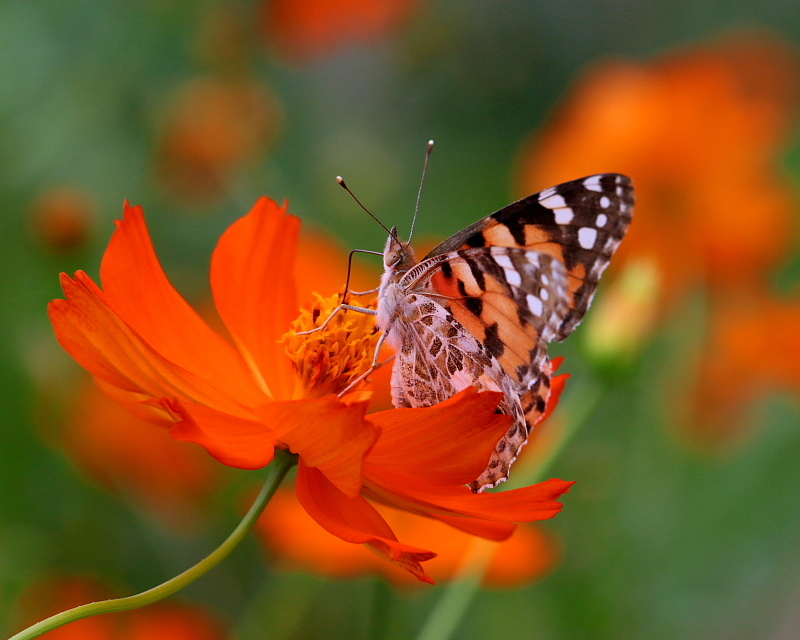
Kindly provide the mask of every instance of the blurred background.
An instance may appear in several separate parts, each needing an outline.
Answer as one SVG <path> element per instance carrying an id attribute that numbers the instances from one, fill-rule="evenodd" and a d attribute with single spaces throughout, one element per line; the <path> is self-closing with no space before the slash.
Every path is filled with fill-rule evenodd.
<path id="1" fill-rule="evenodd" d="M 800 639 L 800 309 L 798 89 L 800 85 L 800 2 L 703 0 L 684 2 L 445 0 L 319 0 L 225 1 L 13 0 L 0 3 L 0 506 L 0 637 L 45 615 L 92 599 L 140 592 L 184 570 L 232 531 L 262 473 L 226 469 L 193 445 L 171 442 L 165 432 L 129 416 L 101 396 L 55 341 L 46 315 L 46 301 L 60 296 L 58 272 L 84 269 L 94 276 L 125 199 L 144 206 L 156 247 L 175 286 L 201 310 L 209 307 L 208 264 L 217 237 L 262 194 L 283 201 L 304 221 L 303 267 L 343 282 L 345 249 L 382 249 L 384 234 L 334 182 L 338 174 L 385 224 L 409 230 L 427 139 L 437 141 L 422 199 L 417 242 L 422 247 L 533 191 L 592 173 L 614 171 L 632 176 L 639 196 L 633 226 L 603 282 L 587 321 L 566 344 L 552 347 L 573 378 L 549 430 L 580 421 L 580 429 L 554 462 L 550 475 L 578 481 L 557 519 L 525 528 L 498 549 L 480 590 L 451 635 L 463 639 Z M 363 550 L 319 534 L 286 491 L 270 506 L 258 531 L 219 568 L 167 602 L 131 614 L 107 616 L 47 636 L 138 640 L 142 638 L 399 639 L 418 635 L 471 544 L 448 530 L 396 522 L 402 541 L 441 551 L 434 587 L 409 583 Z M 364 281 L 376 281 L 380 259 L 362 257 Z"/>

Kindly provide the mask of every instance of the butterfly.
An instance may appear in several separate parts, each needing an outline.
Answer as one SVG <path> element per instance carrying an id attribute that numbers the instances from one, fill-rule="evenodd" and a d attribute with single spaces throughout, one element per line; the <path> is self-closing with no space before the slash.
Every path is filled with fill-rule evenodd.
<path id="1" fill-rule="evenodd" d="M 497 411 L 512 416 L 513 424 L 497 444 L 484 471 L 469 486 L 476 493 L 508 479 L 509 470 L 534 427 L 545 412 L 553 372 L 546 343 L 565 340 L 582 319 L 590 305 L 599 280 L 633 219 L 634 195 L 631 179 L 620 174 L 598 174 L 561 184 L 515 202 L 478 221 L 444 241 L 418 262 L 409 243 L 401 242 L 392 228 L 383 253 L 385 269 L 378 292 L 377 323 L 395 356 L 390 384 L 394 407 L 427 407 L 442 401 L 471 386 L 504 393 Z"/>

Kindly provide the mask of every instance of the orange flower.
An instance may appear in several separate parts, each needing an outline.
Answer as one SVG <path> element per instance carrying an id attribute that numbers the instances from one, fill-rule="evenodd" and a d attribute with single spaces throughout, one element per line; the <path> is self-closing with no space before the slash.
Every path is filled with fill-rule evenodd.
<path id="1" fill-rule="evenodd" d="M 381 575 L 396 584 L 406 586 L 416 583 L 410 575 L 359 546 L 350 544 L 329 535 L 311 519 L 289 489 L 282 489 L 274 496 L 257 525 L 257 531 L 264 544 L 271 549 L 280 564 L 288 569 L 302 567 L 330 577 L 341 578 L 373 574 Z M 496 545 L 491 562 L 484 576 L 484 585 L 509 588 L 520 586 L 542 576 L 552 568 L 557 560 L 558 550 L 550 535 L 539 526 L 519 526 L 509 539 L 489 544 Z M 379 511 L 400 538 L 438 549 L 438 556 L 425 564 L 426 570 L 436 582 L 450 579 L 458 569 L 469 551 L 474 537 L 433 519 L 418 517 L 408 512 L 381 506 Z"/>
<path id="2" fill-rule="evenodd" d="M 796 336 L 800 321 L 800 300 L 780 300 L 764 294 L 744 295 L 718 302 L 709 333 L 709 343 L 702 356 L 696 382 L 692 380 L 688 392 L 693 394 L 694 412 L 688 419 L 697 421 L 695 432 L 707 440 L 716 441 L 739 431 L 746 406 L 765 392 L 777 390 L 800 394 L 800 341 Z M 775 349 L 777 335 L 780 347 Z"/>
<path id="3" fill-rule="evenodd" d="M 234 344 L 212 330 L 170 285 L 154 253 L 141 208 L 127 206 L 101 265 L 102 290 L 83 272 L 61 278 L 67 299 L 51 302 L 50 315 L 60 343 L 117 400 L 160 423 L 169 425 L 174 438 L 196 442 L 225 464 L 251 470 L 271 462 L 276 446 L 299 454 L 297 493 L 302 506 L 323 528 L 346 541 L 365 545 L 424 580 L 430 580 L 419 563 L 436 554 L 402 544 L 367 498 L 433 517 L 477 535 L 497 540 L 510 536 L 515 523 L 552 517 L 562 508 L 556 500 L 572 484 L 558 479 L 505 493 L 473 495 L 464 485 L 480 474 L 510 418 L 494 413 L 501 394 L 467 391 L 437 406 L 425 409 L 389 410 L 366 416 L 367 398 L 358 387 L 342 399 L 337 398 L 368 366 L 378 336 L 370 316 L 340 313 L 325 330 L 303 337 L 297 331 L 320 325 L 337 300 L 317 298 L 314 309 L 299 314 L 292 272 L 300 221 L 270 199 L 262 198 L 248 215 L 234 223 L 221 237 L 212 259 L 211 282 L 216 308 Z M 549 408 L 555 406 L 564 376 L 555 379 Z"/>
<path id="4" fill-rule="evenodd" d="M 79 620 L 48 632 L 47 637 L 52 640 L 150 640 L 154 638 L 167 638 L 171 640 L 223 640 L 226 636 L 218 621 L 207 611 L 196 605 L 174 604 L 155 604 L 143 609 Z M 39 582 L 22 597 L 21 606 L 25 617 L 34 620 L 39 620 L 58 612 L 93 601 L 113 597 L 91 578 L 72 578 Z"/>
<path id="5" fill-rule="evenodd" d="M 109 488 L 132 496 L 158 514 L 162 520 L 172 525 L 185 526 L 192 523 L 198 507 L 222 481 L 221 467 L 199 449 L 190 444 L 173 440 L 166 430 L 153 428 L 145 419 L 130 412 L 101 393 L 95 384 L 87 382 L 81 390 L 78 405 L 61 439 L 71 458 L 77 462 L 80 468 Z"/>
<path id="6" fill-rule="evenodd" d="M 618 266 L 632 260 L 655 263 L 666 304 L 696 285 L 705 283 L 721 289 L 764 286 L 765 275 L 779 263 L 789 243 L 797 204 L 794 189 L 778 164 L 795 116 L 798 79 L 796 53 L 778 39 L 764 35 L 740 36 L 683 50 L 648 65 L 626 61 L 607 62 L 590 69 L 548 127 L 531 141 L 521 158 L 523 192 L 599 171 L 618 171 L 632 176 L 637 190 L 637 216 L 614 262 Z"/>
<path id="7" fill-rule="evenodd" d="M 74 186 L 60 185 L 46 190 L 38 196 L 31 209 L 30 218 L 32 230 L 38 240 L 47 248 L 58 253 L 73 253 L 86 247 L 94 230 L 96 215 L 96 205 L 91 195 L 84 190 Z"/>
<path id="8" fill-rule="evenodd" d="M 779 380 L 784 386 L 800 373 L 796 359 L 792 376 L 790 360 L 765 358 L 776 335 L 794 336 L 794 330 L 779 334 L 774 327 L 785 324 L 775 310 L 783 307 L 792 318 L 793 312 L 769 294 L 771 272 L 784 261 L 793 235 L 798 195 L 779 164 L 797 114 L 798 60 L 796 52 L 774 35 L 740 33 L 707 45 L 686 48 L 648 64 L 620 61 L 603 63 L 588 71 L 549 126 L 528 145 L 522 157 L 522 180 L 526 191 L 597 171 L 620 171 L 633 177 L 637 192 L 637 216 L 614 262 L 616 273 L 585 334 L 593 355 L 611 359 L 634 353 L 660 316 L 693 289 L 704 287 L 711 293 L 709 353 L 701 355 L 703 375 L 682 396 L 696 396 L 694 403 L 684 421 L 705 438 L 727 435 L 742 416 L 743 402 Z"/>
<path id="9" fill-rule="evenodd" d="M 282 118 L 281 108 L 276 98 L 262 86 L 246 76 L 226 77 L 198 77 L 183 85 L 177 93 L 165 120 L 159 146 L 158 173 L 165 178 L 168 186 L 182 196 L 198 200 L 214 200 L 224 193 L 225 186 L 233 174 L 256 161 L 277 137 Z"/>
<path id="10" fill-rule="evenodd" d="M 273 0 L 264 4 L 264 23 L 266 35 L 270 42 L 275 42 L 287 56 L 297 62 L 308 62 L 330 54 L 344 44 L 352 42 L 371 42 L 386 36 L 408 21 L 418 5 L 418 0 L 385 0 L 378 2 L 367 0 Z"/>

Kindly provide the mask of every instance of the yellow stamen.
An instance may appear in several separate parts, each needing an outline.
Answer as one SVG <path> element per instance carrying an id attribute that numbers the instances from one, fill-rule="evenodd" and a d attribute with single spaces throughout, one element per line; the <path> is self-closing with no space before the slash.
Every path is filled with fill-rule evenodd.
<path id="1" fill-rule="evenodd" d="M 304 397 L 319 397 L 329 394 L 337 394 L 343 391 L 355 380 L 367 372 L 371 364 L 379 335 L 374 316 L 354 311 L 338 311 L 325 328 L 306 335 L 297 334 L 316 329 L 324 324 L 341 302 L 341 296 L 337 294 L 326 299 L 315 293 L 315 300 L 301 310 L 299 317 L 292 323 L 292 327 L 281 339 L 299 377 L 305 388 Z M 375 309 L 374 301 L 364 307 Z M 361 389 L 361 382 L 354 390 Z"/>

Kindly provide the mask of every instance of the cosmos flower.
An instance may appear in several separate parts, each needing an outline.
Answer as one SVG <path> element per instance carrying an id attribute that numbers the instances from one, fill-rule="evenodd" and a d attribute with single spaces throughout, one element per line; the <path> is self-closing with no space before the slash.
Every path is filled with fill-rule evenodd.
<path id="1" fill-rule="evenodd" d="M 323 330 L 304 336 L 303 332 L 322 325 L 340 298 L 316 296 L 312 305 L 299 309 L 293 272 L 300 221 L 270 199 L 262 198 L 248 215 L 235 222 L 222 236 L 212 256 L 211 285 L 216 308 L 229 338 L 213 330 L 170 284 L 155 255 L 141 208 L 127 206 L 101 265 L 101 289 L 83 272 L 61 277 L 66 299 L 51 302 L 50 314 L 59 342 L 111 397 L 169 429 L 174 438 L 195 442 L 224 464 L 250 470 L 270 464 L 277 446 L 298 455 L 297 495 L 304 508 L 326 531 L 348 542 L 363 544 L 422 580 L 431 581 L 419 563 L 435 556 L 434 552 L 402 544 L 369 500 L 375 501 L 434 518 L 470 533 L 499 541 L 510 536 L 516 523 L 553 517 L 563 506 L 555 500 L 572 484 L 557 479 L 511 491 L 473 495 L 465 485 L 481 473 L 499 437 L 508 429 L 510 417 L 495 413 L 502 394 L 466 391 L 435 407 L 384 411 L 367 415 L 369 393 L 365 382 L 350 388 L 369 368 L 378 335 L 371 315 L 341 313 Z M 555 377 L 548 409 L 554 408 L 566 377 Z"/>

